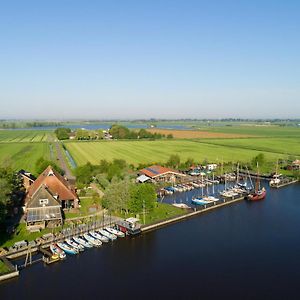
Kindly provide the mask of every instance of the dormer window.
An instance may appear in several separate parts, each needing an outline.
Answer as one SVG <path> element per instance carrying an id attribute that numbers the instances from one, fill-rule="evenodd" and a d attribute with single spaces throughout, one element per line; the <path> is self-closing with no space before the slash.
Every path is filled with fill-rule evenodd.
<path id="1" fill-rule="evenodd" d="M 48 174 L 48 176 L 54 176 L 54 174 L 53 170 L 50 170 Z"/>

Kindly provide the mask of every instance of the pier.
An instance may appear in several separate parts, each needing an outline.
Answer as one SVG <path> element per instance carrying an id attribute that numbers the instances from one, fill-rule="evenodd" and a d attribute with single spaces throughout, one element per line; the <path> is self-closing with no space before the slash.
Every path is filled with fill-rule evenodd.
<path id="1" fill-rule="evenodd" d="M 165 220 L 152 224 L 144 226 L 142 226 L 141 231 L 144 232 L 148 231 L 177 222 L 196 216 L 209 211 L 238 202 L 245 199 L 245 197 L 243 196 L 237 196 L 239 197 L 227 199 L 223 198 L 222 199 L 223 202 L 215 203 L 207 205 L 202 208 L 195 211 L 189 212 L 183 215 L 182 215 Z"/>
<path id="2" fill-rule="evenodd" d="M 270 186 L 273 188 L 278 188 L 276 189 L 283 187 L 293 184 L 298 182 L 298 180 L 296 179 L 288 181 L 283 181 L 278 184 Z"/>

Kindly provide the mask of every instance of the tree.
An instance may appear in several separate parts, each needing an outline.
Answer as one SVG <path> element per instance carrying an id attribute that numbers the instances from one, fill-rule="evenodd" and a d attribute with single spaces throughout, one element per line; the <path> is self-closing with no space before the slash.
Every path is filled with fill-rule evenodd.
<path id="1" fill-rule="evenodd" d="M 139 213 L 143 211 L 145 205 L 146 212 L 147 211 L 151 211 L 154 209 L 157 197 L 156 195 L 154 186 L 150 184 L 144 183 L 145 184 L 132 185 L 130 189 L 130 199 L 128 205 L 129 211 L 133 213 Z"/>
<path id="2" fill-rule="evenodd" d="M 62 175 L 64 175 L 64 170 L 57 165 L 57 164 L 52 161 L 48 160 L 46 160 L 42 157 L 40 157 L 36 162 L 35 167 L 36 165 L 36 170 L 37 174 L 40 174 L 50 165 L 58 172 Z"/>
<path id="3" fill-rule="evenodd" d="M 173 139 L 173 134 L 168 134 L 167 137 L 167 139 Z"/>
<path id="4" fill-rule="evenodd" d="M 175 154 L 171 155 L 167 163 L 167 164 L 169 167 L 178 168 L 178 167 L 180 164 L 180 159 L 179 155 L 176 154 L 174 155 Z"/>
<path id="5" fill-rule="evenodd" d="M 263 166 L 265 162 L 265 155 L 262 153 L 259 154 L 252 159 L 251 163 L 253 167 L 256 167 L 258 163 L 259 166 Z"/>
<path id="6" fill-rule="evenodd" d="M 70 128 L 66 128 L 62 127 L 63 128 L 57 128 L 55 131 L 55 133 L 56 135 L 59 140 L 64 140 L 69 139 L 69 136 L 71 132 L 71 129 Z"/>

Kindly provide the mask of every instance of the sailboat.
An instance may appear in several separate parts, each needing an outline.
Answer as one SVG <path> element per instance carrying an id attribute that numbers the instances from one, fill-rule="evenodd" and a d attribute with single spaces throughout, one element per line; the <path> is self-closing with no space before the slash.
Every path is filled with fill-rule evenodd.
<path id="1" fill-rule="evenodd" d="M 276 187 L 281 183 L 281 179 L 279 178 L 283 175 L 279 174 L 278 173 L 278 161 L 277 159 L 276 168 L 276 172 L 273 176 L 273 177 L 269 183 L 270 187 Z"/>
<path id="2" fill-rule="evenodd" d="M 248 196 L 248 200 L 253 201 L 263 200 L 266 196 L 266 191 L 264 187 L 261 188 L 260 185 L 259 174 L 258 163 L 257 165 L 257 176 L 256 180 L 255 191 L 249 194 Z"/>

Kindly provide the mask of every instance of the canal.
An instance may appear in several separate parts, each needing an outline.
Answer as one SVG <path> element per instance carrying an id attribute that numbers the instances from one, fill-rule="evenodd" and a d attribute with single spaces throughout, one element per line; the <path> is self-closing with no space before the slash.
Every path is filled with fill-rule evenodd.
<path id="1" fill-rule="evenodd" d="M 127 299 L 132 298 L 155 299 L 220 299 L 299 299 L 300 257 L 300 184 L 295 184 L 284 188 L 268 190 L 267 198 L 263 201 L 254 203 L 243 201 L 211 211 L 202 215 L 143 234 L 135 238 L 119 240 L 102 248 L 89 250 L 75 257 L 69 257 L 63 262 L 48 266 L 39 263 L 21 271 L 20 278 L 0 284 L 0 299 L 49 299 L 64 297 L 72 299 Z"/>

